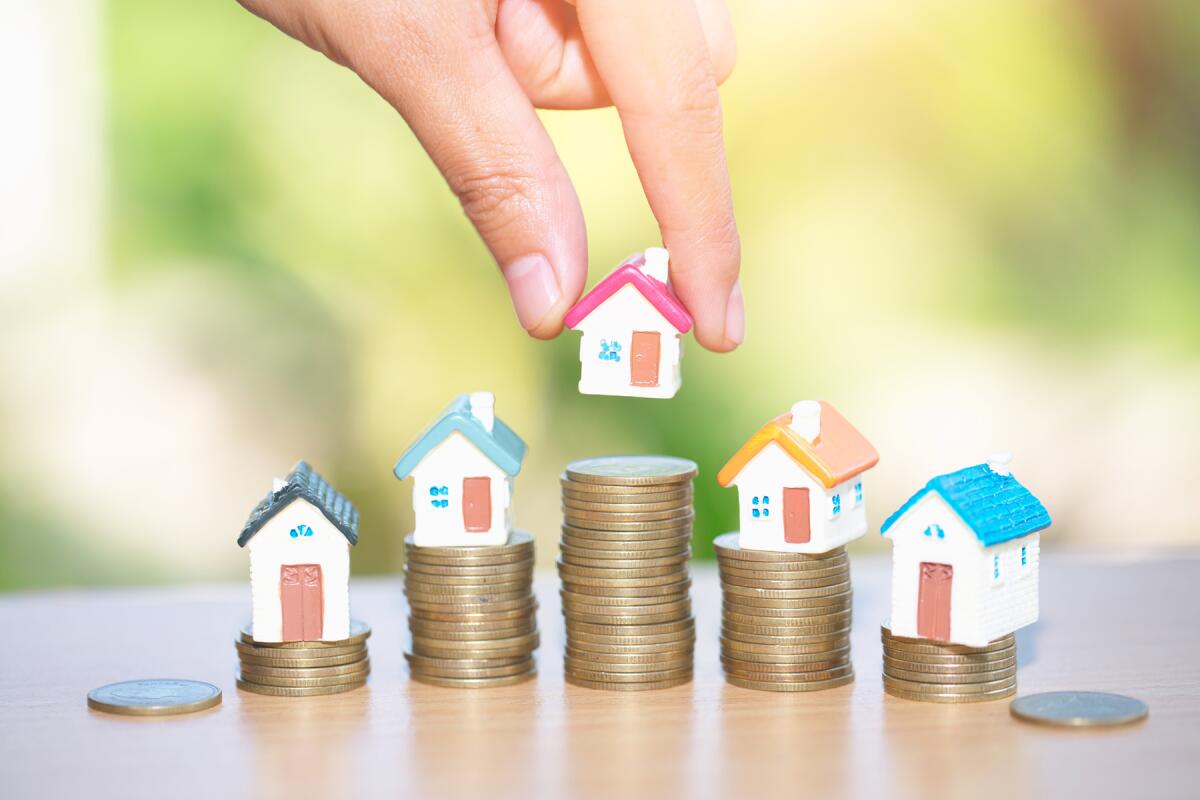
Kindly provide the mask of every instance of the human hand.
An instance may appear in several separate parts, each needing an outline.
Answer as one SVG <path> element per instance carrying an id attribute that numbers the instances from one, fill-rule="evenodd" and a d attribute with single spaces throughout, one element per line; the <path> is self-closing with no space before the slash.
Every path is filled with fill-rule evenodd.
<path id="1" fill-rule="evenodd" d="M 723 0 L 238 0 L 249 10 L 359 75 L 401 113 L 436 164 L 500 266 L 521 325 L 535 337 L 550 338 L 561 332 L 563 316 L 583 292 L 587 271 L 586 231 L 576 192 L 533 108 L 576 109 L 616 105 L 631 156 L 671 257 L 671 284 L 694 317 L 696 340 L 711 350 L 734 349 L 743 338 L 744 312 L 739 284 L 740 244 L 732 209 L 717 85 L 731 72 L 736 48 Z"/>

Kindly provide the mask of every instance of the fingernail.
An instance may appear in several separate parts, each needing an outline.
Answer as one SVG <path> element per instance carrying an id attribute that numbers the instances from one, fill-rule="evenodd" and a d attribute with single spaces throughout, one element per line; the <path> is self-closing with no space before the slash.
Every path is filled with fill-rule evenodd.
<path id="1" fill-rule="evenodd" d="M 725 336 L 736 345 L 743 343 L 745 332 L 745 315 L 743 295 L 739 280 L 735 283 L 727 303 L 725 326 Z"/>
<path id="2" fill-rule="evenodd" d="M 509 288 L 514 309 L 521 325 L 528 331 L 535 329 L 549 311 L 558 301 L 561 296 L 561 291 L 556 274 L 547 259 L 538 253 L 516 259 L 501 269 Z"/>

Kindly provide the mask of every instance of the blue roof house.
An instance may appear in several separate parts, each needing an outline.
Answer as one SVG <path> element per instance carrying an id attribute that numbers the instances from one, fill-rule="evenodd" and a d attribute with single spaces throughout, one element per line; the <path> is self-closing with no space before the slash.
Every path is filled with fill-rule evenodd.
<path id="1" fill-rule="evenodd" d="M 1008 466 L 1011 454 L 996 454 L 987 462 L 933 478 L 885 521 L 880 532 L 893 541 L 892 607 L 889 625 L 894 636 L 921 638 L 978 647 L 1038 620 L 1039 532 L 1051 524 L 1050 516 L 1040 501 L 1011 475 Z"/>
<path id="2" fill-rule="evenodd" d="M 415 516 L 414 544 L 418 546 L 472 546 L 505 544 L 511 529 L 512 479 L 519 473 L 527 445 L 494 414 L 495 399 L 491 391 L 459 395 L 401 456 L 394 469 L 396 477 L 402 480 L 411 476 L 414 480 L 412 497 Z"/>

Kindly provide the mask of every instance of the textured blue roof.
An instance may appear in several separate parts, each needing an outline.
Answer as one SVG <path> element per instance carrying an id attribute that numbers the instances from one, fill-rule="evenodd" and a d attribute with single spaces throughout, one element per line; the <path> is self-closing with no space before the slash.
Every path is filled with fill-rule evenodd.
<path id="1" fill-rule="evenodd" d="M 480 421 L 470 413 L 470 395 L 464 394 L 458 396 L 434 423 L 404 452 L 395 466 L 394 473 L 399 480 L 408 477 L 428 452 L 441 443 L 454 432 L 461 433 L 501 469 L 509 475 L 514 476 L 519 472 L 526 450 L 524 441 L 497 417 L 494 421 L 493 430 L 489 433 Z"/>
<path id="2" fill-rule="evenodd" d="M 1046 528 L 1051 524 L 1051 518 L 1040 501 L 1011 475 L 1002 475 L 993 471 L 985 463 L 933 478 L 889 517 L 882 526 L 881 533 L 885 533 L 918 502 L 931 491 L 937 492 L 973 532 L 984 546 L 999 544 Z"/>
<path id="3" fill-rule="evenodd" d="M 318 509 L 347 539 L 352 545 L 357 544 L 359 515 L 352 503 L 339 493 L 304 461 L 299 461 L 279 489 L 268 493 L 252 512 L 237 540 L 238 545 L 243 547 L 265 524 L 293 500 L 298 498 L 306 500 Z"/>

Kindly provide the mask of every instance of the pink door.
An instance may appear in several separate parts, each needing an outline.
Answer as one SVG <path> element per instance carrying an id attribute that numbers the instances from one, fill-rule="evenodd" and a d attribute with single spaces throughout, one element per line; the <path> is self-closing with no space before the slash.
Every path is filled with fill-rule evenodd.
<path id="1" fill-rule="evenodd" d="M 655 387 L 659 385 L 660 337 L 659 332 L 643 332 L 635 331 L 632 335 L 631 358 L 631 386 Z"/>
<path id="2" fill-rule="evenodd" d="M 464 526 L 465 530 L 471 532 L 487 532 L 491 527 L 492 515 L 490 477 L 469 477 L 463 479 L 463 497 L 462 506 Z"/>
<path id="3" fill-rule="evenodd" d="M 953 570 L 952 565 L 922 561 L 920 565 L 920 579 L 918 601 L 918 633 L 920 637 L 943 641 L 950 640 L 950 625 L 951 593 Z"/>
<path id="4" fill-rule="evenodd" d="M 810 501 L 808 488 L 783 488 L 783 518 L 785 543 L 809 543 L 811 538 L 810 521 Z"/>
<path id="5" fill-rule="evenodd" d="M 321 639 L 323 632 L 323 591 L 321 566 L 313 564 L 300 565 L 281 565 L 282 637 L 284 641 L 316 641 Z"/>

